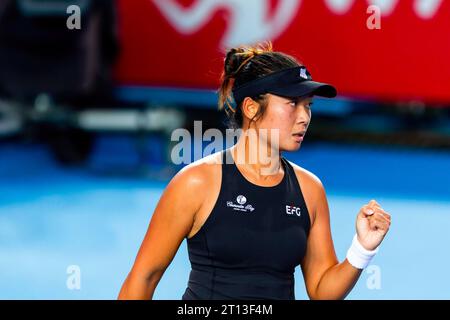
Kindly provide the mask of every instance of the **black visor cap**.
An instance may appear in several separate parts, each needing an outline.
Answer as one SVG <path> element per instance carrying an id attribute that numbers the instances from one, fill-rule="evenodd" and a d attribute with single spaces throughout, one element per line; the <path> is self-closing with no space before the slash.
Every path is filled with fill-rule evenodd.
<path id="1" fill-rule="evenodd" d="M 337 96 L 337 91 L 335 87 L 329 84 L 313 81 L 310 73 L 303 65 L 274 72 L 268 75 L 246 83 L 233 89 L 233 95 L 237 104 L 241 103 L 245 97 L 254 97 L 261 94 L 270 93 L 286 97 L 295 97 L 315 95 L 330 98 Z"/>
<path id="2" fill-rule="evenodd" d="M 297 97 L 314 95 L 323 97 L 332 98 L 336 97 L 338 91 L 331 85 L 327 84 L 313 81 L 304 81 L 302 82 L 283 87 L 273 88 L 275 89 L 269 89 L 268 92 L 276 95 L 293 98 Z"/>

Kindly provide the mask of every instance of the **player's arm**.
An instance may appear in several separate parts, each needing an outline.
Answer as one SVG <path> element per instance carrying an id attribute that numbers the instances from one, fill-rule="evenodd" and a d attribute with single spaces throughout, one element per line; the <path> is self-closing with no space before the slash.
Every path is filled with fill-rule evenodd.
<path id="1" fill-rule="evenodd" d="M 121 288 L 118 299 L 152 299 L 154 291 L 164 272 L 171 262 L 184 238 L 188 235 L 193 225 L 195 214 L 199 209 L 202 203 L 206 184 L 205 175 L 201 166 L 186 166 L 169 183 L 159 201 L 153 214 L 147 231 L 136 258 L 133 266 Z"/>
<path id="2" fill-rule="evenodd" d="M 361 269 L 356 269 L 345 260 L 339 264 L 334 247 L 331 234 L 329 209 L 325 191 L 323 185 L 316 176 L 311 180 L 314 190 L 311 194 L 315 194 L 314 205 L 314 219 L 307 242 L 307 250 L 301 265 L 307 291 L 308 295 L 311 299 L 343 299 L 351 290 L 357 281 L 361 273 Z"/>
<path id="3" fill-rule="evenodd" d="M 302 263 L 302 269 L 308 294 L 311 299 L 344 299 L 350 292 L 358 280 L 362 272 L 362 268 L 358 268 L 353 265 L 346 259 L 340 263 L 337 259 L 331 234 L 329 208 L 324 188 L 320 180 L 316 179 L 315 187 L 317 198 L 315 202 L 315 217 L 314 222 L 311 228 L 307 244 L 307 251 L 304 259 Z M 382 209 L 375 200 L 371 200 L 367 205 L 363 206 L 358 214 L 356 221 L 357 233 L 367 251 L 372 250 L 378 247 L 388 230 L 390 225 L 390 215 Z"/>

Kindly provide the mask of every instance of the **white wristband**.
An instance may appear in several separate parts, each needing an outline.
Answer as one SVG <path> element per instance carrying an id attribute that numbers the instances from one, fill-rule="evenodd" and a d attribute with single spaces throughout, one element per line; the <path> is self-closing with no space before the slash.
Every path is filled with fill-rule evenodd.
<path id="1" fill-rule="evenodd" d="M 355 234 L 351 245 L 347 252 L 347 256 L 346 257 L 349 263 L 355 267 L 359 269 L 363 269 L 367 267 L 372 259 L 378 251 L 378 247 L 374 250 L 368 250 L 363 247 L 359 242 L 356 234 Z"/>

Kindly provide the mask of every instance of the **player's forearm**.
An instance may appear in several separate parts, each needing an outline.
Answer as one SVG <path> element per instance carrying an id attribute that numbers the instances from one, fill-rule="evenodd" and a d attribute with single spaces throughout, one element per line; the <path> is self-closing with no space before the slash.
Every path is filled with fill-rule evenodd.
<path id="1" fill-rule="evenodd" d="M 362 269 L 358 269 L 353 266 L 345 259 L 344 261 L 335 265 L 329 269 L 323 274 L 315 291 L 314 296 L 310 297 L 313 299 L 329 300 L 340 299 L 344 299 L 350 292 L 356 283 L 362 273 Z"/>
<path id="2" fill-rule="evenodd" d="M 118 298 L 120 300 L 151 300 L 153 297 L 154 291 L 159 281 L 159 278 L 155 276 L 146 278 L 134 275 L 130 273 L 127 277 L 120 291 Z"/>

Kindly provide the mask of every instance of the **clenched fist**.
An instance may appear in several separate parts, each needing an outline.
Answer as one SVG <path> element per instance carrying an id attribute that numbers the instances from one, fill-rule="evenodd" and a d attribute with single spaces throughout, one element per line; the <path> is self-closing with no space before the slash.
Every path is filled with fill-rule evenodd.
<path id="1" fill-rule="evenodd" d="M 375 250 L 381 243 L 388 231 L 391 223 L 391 218 L 390 214 L 383 210 L 379 204 L 375 200 L 371 200 L 368 204 L 362 207 L 357 216 L 356 223 L 356 228 L 358 240 L 363 247 L 368 250 Z"/>

